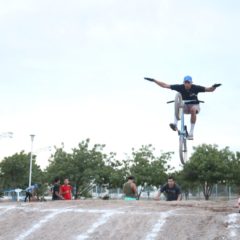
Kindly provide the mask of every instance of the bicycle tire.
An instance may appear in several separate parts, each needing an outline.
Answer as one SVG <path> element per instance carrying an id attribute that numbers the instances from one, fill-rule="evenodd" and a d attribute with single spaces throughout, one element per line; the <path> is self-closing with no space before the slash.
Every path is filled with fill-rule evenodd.
<path id="1" fill-rule="evenodd" d="M 179 136 L 179 152 L 180 160 L 183 165 L 186 163 L 187 159 L 187 139 L 185 137 L 181 136 Z"/>
<path id="2" fill-rule="evenodd" d="M 181 119 L 181 112 L 183 109 L 181 108 L 183 104 L 182 99 L 182 95 L 179 93 L 177 93 L 175 97 L 174 106 L 174 111 L 176 119 L 179 120 Z"/>

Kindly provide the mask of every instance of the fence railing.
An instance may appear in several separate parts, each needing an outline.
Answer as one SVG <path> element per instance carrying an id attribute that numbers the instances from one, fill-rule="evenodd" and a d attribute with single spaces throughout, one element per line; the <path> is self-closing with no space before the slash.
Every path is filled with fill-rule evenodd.
<path id="1" fill-rule="evenodd" d="M 209 199 L 210 200 L 228 200 L 235 199 L 239 197 L 239 187 L 235 185 L 231 185 L 215 184 L 213 187 L 211 195 Z M 93 198 L 101 198 L 107 195 L 108 195 L 110 199 L 121 199 L 125 196 L 121 188 L 108 189 L 106 188 L 96 187 L 98 188 L 93 188 L 91 193 Z M 188 191 L 182 191 L 182 198 L 185 200 L 204 200 L 205 198 L 201 186 L 198 187 L 193 189 L 189 189 Z M 156 188 L 152 190 L 148 189 L 144 189 L 141 194 L 141 199 L 148 200 L 154 199 L 158 192 L 158 188 Z M 162 195 L 161 198 L 164 199 L 164 195 Z"/>

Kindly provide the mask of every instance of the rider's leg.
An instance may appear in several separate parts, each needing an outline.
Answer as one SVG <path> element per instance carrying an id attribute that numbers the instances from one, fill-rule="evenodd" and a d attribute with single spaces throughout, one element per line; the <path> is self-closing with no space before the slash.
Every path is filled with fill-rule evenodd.
<path id="1" fill-rule="evenodd" d="M 190 130 L 189 135 L 193 135 L 195 125 L 196 121 L 196 115 L 197 113 L 195 109 L 191 109 L 190 114 L 191 112 L 191 116 L 190 120 L 191 126 Z"/>
<path id="2" fill-rule="evenodd" d="M 198 114 L 200 110 L 199 105 L 193 105 L 192 107 L 191 105 L 190 112 L 191 116 L 190 120 L 191 126 L 190 130 L 189 135 L 193 136 L 194 130 L 195 125 L 197 117 L 197 112 Z"/>
<path id="3" fill-rule="evenodd" d="M 169 125 L 172 130 L 177 131 L 178 129 L 177 124 L 178 126 L 178 121 L 174 113 L 174 123 L 170 123 L 170 125 Z"/>
<path id="4" fill-rule="evenodd" d="M 174 131 L 177 131 L 178 129 L 178 118 L 177 120 L 176 116 L 174 112 L 174 119 L 173 123 L 171 123 L 169 124 L 170 128 Z"/>
<path id="5" fill-rule="evenodd" d="M 195 104 L 194 105 L 190 104 L 185 104 L 184 109 L 184 113 L 187 114 L 191 114 L 190 122 L 191 124 L 190 133 L 189 131 L 188 138 L 189 140 L 193 140 L 193 136 L 195 124 L 196 123 L 197 113 L 199 113 L 200 109 L 199 105 Z"/>

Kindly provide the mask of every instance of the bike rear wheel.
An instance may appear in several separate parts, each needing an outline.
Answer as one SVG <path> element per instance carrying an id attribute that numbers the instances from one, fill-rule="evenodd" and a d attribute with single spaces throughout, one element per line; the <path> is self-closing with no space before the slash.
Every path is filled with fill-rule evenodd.
<path id="1" fill-rule="evenodd" d="M 187 139 L 183 136 L 179 136 L 179 150 L 180 160 L 183 165 L 186 163 L 187 159 Z"/>
<path id="2" fill-rule="evenodd" d="M 181 111 L 183 111 L 182 106 L 183 104 L 182 99 L 182 95 L 179 93 L 177 93 L 175 97 L 174 111 L 176 119 L 179 120 L 181 119 Z"/>

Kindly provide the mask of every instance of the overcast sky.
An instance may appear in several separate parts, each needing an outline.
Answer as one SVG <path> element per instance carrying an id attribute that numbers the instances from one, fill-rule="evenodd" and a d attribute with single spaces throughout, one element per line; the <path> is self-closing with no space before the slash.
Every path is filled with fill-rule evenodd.
<path id="1" fill-rule="evenodd" d="M 229 146 L 232 151 L 240 151 L 239 142 L 240 130 L 239 126 L 240 110 L 239 106 L 240 70 L 239 58 L 240 54 L 240 34 L 239 30 L 240 18 L 240 2 L 236 0 L 147 0 L 43 0 L 39 1 L 35 0 L 0 0 L 0 70 L 1 82 L 0 107 L 1 111 L 0 124 L 0 132 L 12 131 L 14 135 L 13 139 L 1 138 L 0 143 L 0 154 L 1 158 L 23 150 L 29 152 L 31 147 L 30 134 L 36 134 L 34 141 L 34 151 L 52 145 L 60 146 L 61 142 L 65 142 L 66 150 L 75 147 L 82 140 L 90 138 L 92 143 L 106 144 L 106 151 L 116 152 L 120 159 L 126 153 L 130 153 L 132 147 L 137 148 L 144 144 L 153 144 L 158 155 L 162 151 L 175 151 L 171 165 L 179 166 L 177 135 L 168 126 L 173 119 L 173 106 L 165 103 L 174 98 L 175 92 L 161 88 L 154 84 L 143 80 L 145 76 L 156 78 L 170 84 L 181 83 L 185 75 L 191 75 L 195 84 L 207 87 L 219 82 L 224 85 L 213 93 L 200 93 L 199 98 L 207 103 L 201 105 L 201 110 L 195 129 L 195 140 L 189 143 L 190 149 L 202 143 L 217 144 L 221 147 Z M 45 168 L 50 153 L 45 150 L 38 153 L 37 163 Z"/>

